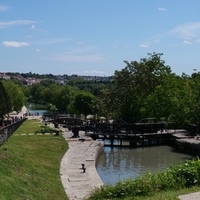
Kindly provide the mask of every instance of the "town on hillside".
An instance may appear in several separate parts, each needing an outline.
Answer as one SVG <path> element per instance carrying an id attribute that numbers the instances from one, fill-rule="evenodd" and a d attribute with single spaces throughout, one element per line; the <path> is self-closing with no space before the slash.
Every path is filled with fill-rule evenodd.
<path id="1" fill-rule="evenodd" d="M 30 86 L 37 83 L 40 83 L 41 80 L 48 79 L 54 80 L 57 84 L 65 85 L 67 82 L 68 81 L 75 79 L 79 79 L 85 81 L 104 82 L 108 82 L 113 78 L 110 76 L 80 76 L 75 74 L 71 75 L 60 75 L 46 74 L 42 74 L 42 75 L 29 72 L 30 73 L 21 73 L 15 72 L 17 73 L 8 72 L 6 73 L 0 72 L 0 80 L 15 80 L 22 81 L 24 85 L 28 85 Z"/>

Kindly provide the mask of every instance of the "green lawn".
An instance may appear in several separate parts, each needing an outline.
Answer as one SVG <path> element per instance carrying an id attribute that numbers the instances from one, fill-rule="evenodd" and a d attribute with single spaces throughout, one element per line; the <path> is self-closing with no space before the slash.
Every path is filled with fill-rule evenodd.
<path id="1" fill-rule="evenodd" d="M 187 194 L 194 192 L 198 192 L 200 191 L 200 187 L 193 187 L 191 188 L 186 188 L 178 190 L 174 190 L 158 192 L 155 191 L 155 193 L 151 195 L 147 196 L 137 197 L 132 197 L 121 199 L 122 200 L 179 200 L 178 196 L 180 195 Z"/>
<path id="2" fill-rule="evenodd" d="M 39 129 L 41 124 L 38 120 L 26 120 L 16 131 L 0 148 L 0 194 L 0 199 L 3 200 L 66 200 L 68 199 L 66 195 L 60 179 L 59 168 L 60 170 L 60 162 L 62 157 L 68 148 L 67 143 L 62 136 L 46 135 L 28 135 L 29 133 L 34 133 L 34 131 Z M 26 135 L 20 135 L 26 133 Z"/>

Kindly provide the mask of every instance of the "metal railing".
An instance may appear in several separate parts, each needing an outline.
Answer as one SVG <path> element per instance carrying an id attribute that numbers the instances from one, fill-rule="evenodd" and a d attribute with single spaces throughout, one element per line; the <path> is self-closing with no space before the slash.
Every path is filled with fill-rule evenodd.
<path id="1" fill-rule="evenodd" d="M 23 119 L 18 121 L 10 124 L 1 128 L 0 129 L 0 146 L 14 133 L 19 126 L 21 126 L 21 124 L 27 119 L 25 118 Z"/>

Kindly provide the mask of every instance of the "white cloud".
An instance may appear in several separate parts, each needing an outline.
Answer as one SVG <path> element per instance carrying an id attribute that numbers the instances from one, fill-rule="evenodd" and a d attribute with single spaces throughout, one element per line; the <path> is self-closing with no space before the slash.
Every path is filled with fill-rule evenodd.
<path id="1" fill-rule="evenodd" d="M 162 11 L 163 12 L 167 11 L 167 9 L 162 7 L 160 7 L 159 6 L 158 11 Z"/>
<path id="2" fill-rule="evenodd" d="M 44 32 L 46 31 L 42 29 L 35 26 L 37 25 L 33 24 L 32 24 L 30 28 L 30 30 L 35 31 Z"/>
<path id="3" fill-rule="evenodd" d="M 192 42 L 185 40 L 184 42 L 183 40 L 183 45 L 191 45 L 192 43 Z"/>
<path id="4" fill-rule="evenodd" d="M 4 46 L 9 47 L 15 47 L 16 48 L 29 46 L 29 44 L 25 42 L 21 42 L 11 41 L 5 41 L 1 44 Z"/>
<path id="5" fill-rule="evenodd" d="M 0 28 L 6 28 L 14 26 L 27 25 L 32 24 L 37 22 L 26 20 L 16 20 L 12 21 L 4 22 L 0 21 Z"/>
<path id="6" fill-rule="evenodd" d="M 196 22 L 194 23 L 188 23 L 179 25 L 170 31 L 168 32 L 171 34 L 175 34 L 179 35 L 183 38 L 186 39 L 190 39 L 194 37 L 199 34 L 200 30 L 200 22 Z"/>
<path id="7" fill-rule="evenodd" d="M 148 48 L 150 46 L 145 44 L 140 44 L 140 47 L 143 48 Z"/>
<path id="8" fill-rule="evenodd" d="M 8 6 L 0 5 L 0 12 L 5 11 L 11 10 L 10 9 Z"/>
<path id="9" fill-rule="evenodd" d="M 31 25 L 31 30 L 35 30 L 35 25 L 33 25 L 35 24 Z"/>

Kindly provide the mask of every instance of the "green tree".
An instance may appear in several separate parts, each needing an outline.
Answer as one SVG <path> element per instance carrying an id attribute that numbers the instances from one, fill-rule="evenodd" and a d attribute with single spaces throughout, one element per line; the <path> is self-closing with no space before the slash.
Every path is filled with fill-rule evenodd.
<path id="1" fill-rule="evenodd" d="M 190 89 L 188 93 L 188 97 L 190 98 L 190 115 L 191 123 L 195 123 L 196 124 L 200 127 L 200 72 L 196 73 L 194 73 L 191 75 L 190 82 Z"/>
<path id="2" fill-rule="evenodd" d="M 74 105 L 74 108 L 77 114 L 84 114 L 85 116 L 89 114 L 92 114 L 94 110 L 94 104 L 95 96 L 88 92 L 79 92 L 75 97 L 73 107 Z"/>
<path id="3" fill-rule="evenodd" d="M 75 95 L 75 91 L 73 87 L 67 85 L 63 87 L 62 88 L 59 92 L 55 97 L 56 97 L 55 102 L 56 108 L 59 110 L 57 111 L 63 112 L 67 112 L 67 113 L 71 111 L 73 111 L 73 104 Z"/>
<path id="4" fill-rule="evenodd" d="M 114 81 L 110 91 L 110 96 L 112 99 L 113 106 L 118 112 L 118 117 L 122 118 L 128 122 L 134 122 L 138 121 L 142 117 L 151 117 L 146 115 L 149 114 L 146 110 L 148 96 L 153 94 L 158 86 L 161 85 L 166 77 L 171 74 L 171 70 L 169 66 L 166 66 L 164 61 L 160 59 L 161 54 L 152 53 L 154 54 L 150 54 L 148 58 L 144 58 L 140 59 L 140 62 L 134 61 L 131 62 L 125 61 L 126 67 L 120 71 L 115 71 L 114 78 L 113 76 Z"/>
<path id="5" fill-rule="evenodd" d="M 158 85 L 153 92 L 149 95 L 148 96 L 145 102 L 144 109 L 141 111 L 145 112 L 142 114 L 148 116 L 153 116 L 159 119 L 165 120 L 167 121 L 171 121 L 175 123 L 177 127 L 185 125 L 189 123 L 190 116 L 189 118 L 190 112 L 189 112 L 191 101 L 190 103 L 190 98 L 188 94 L 190 90 L 188 79 L 183 77 L 178 76 L 174 74 L 171 74 L 167 76 L 163 80 L 162 84 Z"/>
<path id="6" fill-rule="evenodd" d="M 135 102 L 136 97 L 136 93 L 133 91 L 135 90 L 134 83 L 135 85 L 132 72 L 129 67 L 126 67 L 120 71 L 115 71 L 114 78 L 114 85 L 113 85 L 111 94 L 109 95 L 112 99 L 111 102 L 108 103 L 114 105 L 112 106 L 115 111 L 115 112 L 119 114 L 119 118 L 123 118 L 125 121 L 130 122 L 134 120 L 134 118 L 138 112 L 135 113 L 137 106 L 136 107 L 137 102 Z M 134 103 L 134 108 L 133 106 Z"/>
<path id="7" fill-rule="evenodd" d="M 1 101 L 0 106 L 0 118 L 3 118 L 4 115 L 8 113 L 12 110 L 11 104 L 10 97 L 7 92 L 4 86 L 0 80 L 0 103 Z"/>
<path id="8" fill-rule="evenodd" d="M 50 84 L 46 87 L 45 87 L 43 95 L 43 98 L 44 102 L 53 104 L 54 105 L 55 105 L 57 101 L 57 97 L 62 89 L 62 87 L 56 84 Z"/>
<path id="9" fill-rule="evenodd" d="M 113 94 L 111 89 L 110 88 L 110 87 L 101 90 L 98 96 L 96 96 L 94 106 L 94 114 L 98 114 L 100 116 L 104 116 L 107 120 L 110 117 L 114 119 L 118 118 L 119 115 L 120 117 L 120 110 L 117 106 L 117 103 L 113 101 L 116 99 L 112 97 Z"/>
<path id="10" fill-rule="evenodd" d="M 44 93 L 45 87 L 39 83 L 35 83 L 37 84 L 32 85 L 30 89 L 30 100 L 37 102 L 40 102 L 43 98 L 43 93 L 42 95 L 43 91 Z"/>
<path id="11" fill-rule="evenodd" d="M 20 87 L 13 82 L 11 81 L 4 81 L 2 82 L 5 88 L 10 100 L 9 102 L 11 107 L 11 110 L 20 111 L 24 104 L 26 99 L 25 98 L 25 97 Z"/>
<path id="12" fill-rule="evenodd" d="M 41 84 L 46 87 L 51 84 L 55 84 L 55 80 L 49 79 L 44 79 L 42 80 L 41 80 L 40 84 Z"/>

